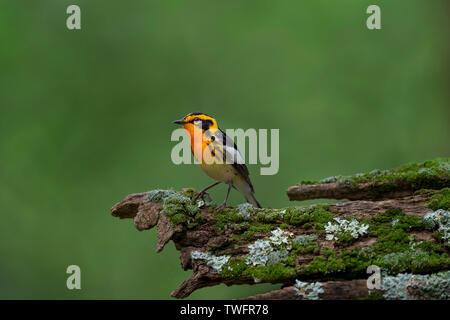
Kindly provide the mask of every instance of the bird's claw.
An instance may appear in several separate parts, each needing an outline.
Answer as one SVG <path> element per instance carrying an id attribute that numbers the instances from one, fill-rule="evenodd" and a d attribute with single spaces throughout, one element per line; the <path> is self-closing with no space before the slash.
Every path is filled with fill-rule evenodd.
<path id="1" fill-rule="evenodd" d="M 194 197 L 193 199 L 195 203 L 195 201 L 196 201 L 201 197 L 203 200 L 203 194 L 204 196 L 205 192 L 198 192 Z"/>
<path id="2" fill-rule="evenodd" d="M 217 212 L 223 210 L 225 207 L 226 209 L 226 204 L 224 203 L 215 208 L 216 213 Z"/>

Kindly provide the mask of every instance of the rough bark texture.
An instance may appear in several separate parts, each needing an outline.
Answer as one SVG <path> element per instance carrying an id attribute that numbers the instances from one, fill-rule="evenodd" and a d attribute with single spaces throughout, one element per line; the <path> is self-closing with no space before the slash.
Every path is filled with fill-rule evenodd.
<path id="1" fill-rule="evenodd" d="M 405 197 L 412 194 L 414 191 L 408 182 L 400 180 L 395 182 L 395 188 L 393 188 L 388 192 L 380 193 L 376 191 L 390 186 L 392 182 L 369 182 L 357 184 L 349 184 L 337 182 L 330 183 L 314 184 L 298 185 L 289 187 L 286 192 L 290 200 L 330 199 L 368 200 L 379 200 Z M 439 182 L 443 185 L 448 185 L 449 181 L 448 177 L 440 177 Z"/>
<path id="2" fill-rule="evenodd" d="M 321 298 L 327 300 L 349 300 L 359 298 L 363 298 L 368 296 L 367 283 L 367 279 L 358 279 L 360 280 L 329 281 L 322 283 L 322 288 L 324 292 L 321 294 Z M 289 286 L 278 290 L 274 290 L 267 293 L 242 298 L 239 300 L 300 300 L 305 299 L 298 295 L 294 286 Z"/>
<path id="3" fill-rule="evenodd" d="M 387 192 L 373 196 L 374 183 L 366 182 L 358 184 L 328 183 L 295 186 L 288 189 L 287 194 L 291 200 L 301 200 L 321 198 L 348 199 L 352 201 L 306 206 L 295 206 L 284 209 L 251 209 L 248 216 L 242 215 L 241 209 L 229 208 L 216 212 L 214 208 L 192 202 L 193 189 L 186 189 L 178 193 L 161 189 L 162 198 L 151 198 L 155 191 L 131 194 L 111 208 L 112 216 L 120 218 L 132 218 L 139 232 L 157 226 L 158 241 L 156 251 L 160 252 L 171 239 L 180 253 L 181 267 L 185 270 L 192 269 L 194 273 L 170 294 L 177 298 L 185 298 L 198 289 L 219 284 L 233 285 L 238 284 L 273 283 L 283 285 L 281 289 L 243 299 L 301 299 L 306 298 L 295 289 L 296 281 L 311 283 L 319 282 L 322 289 L 320 299 L 352 299 L 368 297 L 366 265 L 394 258 L 401 259 L 424 243 L 428 246 L 425 258 L 412 258 L 395 262 L 396 273 L 405 272 L 428 274 L 448 270 L 450 265 L 449 246 L 437 236 L 435 231 L 416 225 L 430 209 L 430 200 L 442 191 L 448 192 L 449 183 L 448 174 L 438 178 L 436 190 L 415 190 L 401 181 L 393 189 L 392 184 Z M 291 245 L 287 261 L 265 266 L 255 266 L 245 262 L 250 253 L 249 246 L 261 239 L 269 240 L 275 229 L 282 230 L 291 243 L 299 237 L 314 235 L 313 249 L 306 247 L 294 254 Z M 372 232 L 351 239 L 328 239 L 324 231 L 324 221 L 320 220 L 321 215 L 331 215 L 329 221 L 334 222 L 333 217 L 369 223 Z M 227 256 L 230 260 L 217 269 L 205 259 L 192 258 L 192 252 L 211 253 L 215 257 Z M 374 248 L 374 253 L 382 251 L 382 256 L 360 261 L 360 254 Z M 391 229 L 398 220 L 401 226 L 396 231 L 399 237 L 398 241 L 381 232 Z M 383 219 L 393 214 L 392 221 L 377 219 L 384 214 Z M 311 220 L 303 221 L 302 215 L 308 215 Z M 438 264 L 427 263 L 441 258 Z M 169 204 L 175 198 L 182 202 Z M 404 246 L 398 252 L 398 243 Z M 422 249 L 411 254 L 424 253 Z M 410 227 L 404 223 L 412 223 Z M 342 264 L 335 268 L 334 264 Z"/>

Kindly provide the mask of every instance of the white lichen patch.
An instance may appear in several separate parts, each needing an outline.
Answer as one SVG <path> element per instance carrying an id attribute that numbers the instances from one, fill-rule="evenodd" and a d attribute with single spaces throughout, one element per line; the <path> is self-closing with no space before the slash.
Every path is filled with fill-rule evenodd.
<path id="1" fill-rule="evenodd" d="M 407 274 L 398 274 L 395 276 L 384 276 L 381 283 L 381 288 L 384 298 L 391 300 L 403 300 L 426 299 L 433 299 L 446 300 L 450 299 L 450 271 L 447 271 L 429 275 Z"/>
<path id="2" fill-rule="evenodd" d="M 229 261 L 230 257 L 229 255 L 215 256 L 215 255 L 208 252 L 192 251 L 191 254 L 191 258 L 197 260 L 205 260 L 206 264 L 209 266 L 218 273 L 222 273 L 222 267 Z"/>
<path id="3" fill-rule="evenodd" d="M 422 175 L 431 176 L 435 174 L 436 174 L 435 170 L 428 168 L 422 168 L 418 170 L 418 174 Z"/>
<path id="4" fill-rule="evenodd" d="M 185 212 L 193 217 L 199 210 L 197 205 L 191 203 L 191 199 L 188 197 L 178 193 L 170 193 L 163 198 L 162 212 L 167 215 L 172 215 L 178 212 Z"/>
<path id="5" fill-rule="evenodd" d="M 200 208 L 204 207 L 205 203 L 204 200 L 200 199 L 196 201 L 198 208 Z"/>
<path id="6" fill-rule="evenodd" d="M 326 240 L 339 240 L 339 236 L 340 237 L 345 234 L 349 234 L 356 239 L 360 236 L 367 234 L 367 232 L 369 225 L 360 223 L 355 219 L 349 220 L 337 218 L 333 219 L 337 222 L 335 223 L 328 222 L 328 223 L 325 227 L 326 236 Z"/>
<path id="7" fill-rule="evenodd" d="M 249 250 L 249 254 L 246 259 L 246 263 L 249 265 L 266 265 L 268 261 L 268 255 L 272 253 L 273 249 L 269 241 L 267 240 L 257 240 L 252 244 L 248 245 Z"/>
<path id="8" fill-rule="evenodd" d="M 148 201 L 152 201 L 156 202 L 164 200 L 164 198 L 169 197 L 167 196 L 176 194 L 176 192 L 172 190 L 168 190 L 156 189 L 149 192 L 148 191 L 147 197 L 146 197 Z"/>
<path id="9" fill-rule="evenodd" d="M 284 261 L 288 256 L 289 252 L 287 249 L 279 249 L 281 250 L 273 251 L 268 255 L 266 265 L 269 265 Z"/>
<path id="10" fill-rule="evenodd" d="M 286 209 L 282 209 L 284 210 L 280 210 L 279 213 L 280 217 L 283 218 L 284 218 L 284 216 L 286 213 Z"/>
<path id="11" fill-rule="evenodd" d="M 248 203 L 242 203 L 237 206 L 237 211 L 238 209 L 237 215 L 240 216 L 247 218 L 250 218 L 254 212 L 253 209 L 254 208 L 252 204 Z"/>
<path id="12" fill-rule="evenodd" d="M 296 237 L 293 241 L 294 243 L 299 245 L 302 246 L 306 246 L 308 245 L 312 242 L 317 240 L 318 236 L 313 234 L 311 235 L 300 235 Z"/>
<path id="13" fill-rule="evenodd" d="M 403 272 L 407 270 L 411 267 L 420 268 L 428 263 L 429 263 L 430 255 L 426 252 L 420 249 L 411 248 L 411 249 L 401 252 L 396 252 L 385 255 L 381 258 L 382 265 L 387 268 L 386 272 L 390 273 L 394 273 Z"/>
<path id="14" fill-rule="evenodd" d="M 290 249 L 291 249 L 291 244 L 289 240 L 290 233 L 284 231 L 279 228 L 272 231 L 272 236 L 267 240 L 263 240 L 261 239 L 257 240 L 252 244 L 248 245 L 249 250 L 249 254 L 246 258 L 246 264 L 255 266 L 260 265 L 265 266 L 273 264 L 284 261 L 287 257 Z"/>
<path id="15" fill-rule="evenodd" d="M 341 176 L 332 176 L 325 178 L 319 181 L 319 183 L 333 183 L 339 181 L 337 180 L 341 178 Z"/>
<path id="16" fill-rule="evenodd" d="M 324 293 L 324 291 L 320 282 L 311 282 L 313 283 L 298 281 L 300 280 L 296 280 L 296 284 L 294 286 L 296 292 L 298 296 L 299 296 L 306 300 L 318 300 L 320 299 L 319 295 L 323 293 Z"/>
<path id="17" fill-rule="evenodd" d="M 443 172 L 450 173 L 450 161 L 445 161 L 447 162 L 443 162 L 439 163 L 438 168 L 438 170 L 445 171 Z"/>
<path id="18" fill-rule="evenodd" d="M 273 245 L 281 245 L 285 244 L 287 245 L 289 244 L 289 240 L 288 233 L 279 228 L 276 228 L 278 229 L 272 231 L 272 235 L 269 239 Z"/>
<path id="19" fill-rule="evenodd" d="M 435 229 L 439 232 L 442 232 L 442 239 L 450 245 L 450 212 L 442 209 L 437 209 L 439 210 L 429 212 L 423 217 L 423 221 L 428 228 Z"/>

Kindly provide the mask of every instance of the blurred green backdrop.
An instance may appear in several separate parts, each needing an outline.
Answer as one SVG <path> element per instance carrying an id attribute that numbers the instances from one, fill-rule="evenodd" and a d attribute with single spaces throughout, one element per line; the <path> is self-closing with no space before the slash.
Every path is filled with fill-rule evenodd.
<path id="1" fill-rule="evenodd" d="M 349 174 L 450 155 L 449 36 L 449 4 L 444 1 L 368 1 L 364 0 L 326 1 L 172 1 L 96 1 L 78 0 L 0 1 L 0 6 L 0 211 L 0 298 L 63 298 L 166 299 L 175 287 L 192 273 L 181 270 L 177 252 L 171 242 L 161 254 L 155 254 L 156 240 L 155 230 L 138 233 L 131 220 L 119 220 L 110 216 L 109 208 L 128 194 L 156 188 L 203 187 L 212 181 L 194 166 L 176 166 L 170 162 L 172 122 L 190 112 L 201 111 L 215 116 L 222 128 L 280 128 L 280 170 L 276 176 L 260 176 L 258 165 L 249 166 L 257 197 L 267 207 L 289 206 L 285 189 L 303 179 L 317 179 L 336 174 Z M 191 298 L 228 299 L 262 292 L 279 286 L 257 285 L 206 288 L 194 293 Z M 77 3 L 82 9 L 82 31 L 69 31 L 66 27 L 66 7 Z M 82 272 L 82 291 L 69 291 L 66 287 L 66 267 L 71 264 L 80 265 Z M 371 31 L 366 28 L 366 8 L 373 3 L 381 6 L 382 30 Z M 211 192 L 216 202 L 222 201 L 226 188 L 222 186 Z M 232 192 L 230 205 L 243 202 L 240 194 Z"/>

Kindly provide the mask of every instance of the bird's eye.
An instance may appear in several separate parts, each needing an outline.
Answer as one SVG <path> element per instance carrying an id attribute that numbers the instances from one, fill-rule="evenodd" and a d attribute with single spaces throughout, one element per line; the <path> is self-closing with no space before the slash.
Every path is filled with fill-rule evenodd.
<path id="1" fill-rule="evenodd" d="M 200 120 L 197 116 L 195 119 L 194 117 L 194 122 L 196 122 Z"/>

